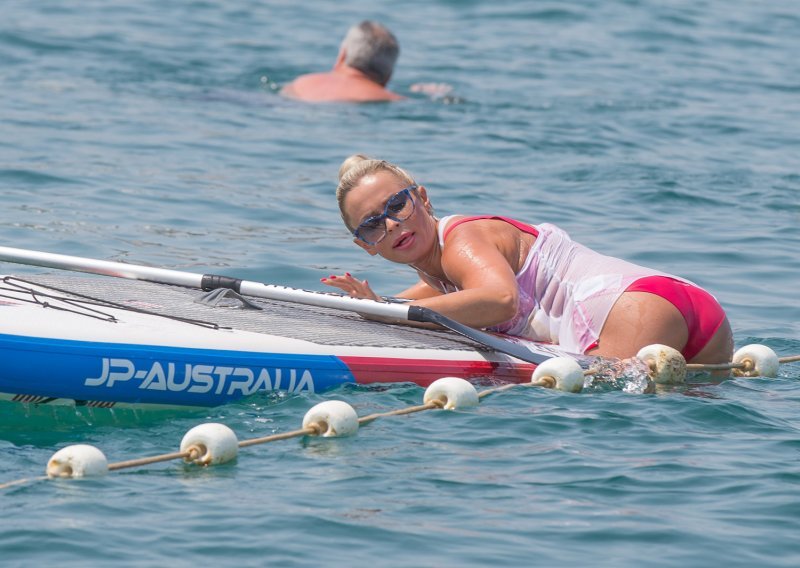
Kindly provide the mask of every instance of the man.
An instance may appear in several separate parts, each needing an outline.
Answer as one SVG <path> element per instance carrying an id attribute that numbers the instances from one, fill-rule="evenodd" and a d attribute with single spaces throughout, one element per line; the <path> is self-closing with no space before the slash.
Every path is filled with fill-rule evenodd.
<path id="1" fill-rule="evenodd" d="M 281 92 L 285 96 L 308 102 L 369 102 L 402 100 L 403 97 L 386 89 L 399 53 L 399 45 L 394 35 L 384 26 L 376 22 L 365 20 L 351 28 L 342 42 L 336 62 L 330 72 L 302 75 L 284 87 Z"/>

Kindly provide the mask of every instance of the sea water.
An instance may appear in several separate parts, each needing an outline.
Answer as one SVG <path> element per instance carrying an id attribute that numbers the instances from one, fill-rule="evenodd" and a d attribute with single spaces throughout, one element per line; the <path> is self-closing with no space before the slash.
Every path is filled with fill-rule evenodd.
<path id="1" fill-rule="evenodd" d="M 320 290 L 319 277 L 348 270 L 389 295 L 414 281 L 408 269 L 369 256 L 353 244 L 340 222 L 333 194 L 339 162 L 359 151 L 400 163 L 427 187 L 437 213 L 492 213 L 559 225 L 587 246 L 691 279 L 712 291 L 728 311 L 737 344 L 764 343 L 783 355 L 800 354 L 800 6 L 797 2 L 598 0 L 560 2 L 420 1 L 103 1 L 5 0 L 0 21 L 0 238 L 9 246 L 233 276 Z M 417 414 L 374 421 L 353 438 L 330 440 L 301 438 L 242 450 L 236 463 L 203 469 L 171 462 L 79 481 L 33 481 L 0 493 L 0 565 L 473 566 L 795 566 L 800 565 L 800 366 L 790 363 L 777 378 L 698 382 L 645 395 L 604 387 L 577 396 L 525 388 L 491 395 L 477 409 Z M 0 482 L 40 476 L 50 455 L 74 442 L 97 445 L 113 461 L 176 451 L 184 432 L 205 420 L 226 423 L 243 439 L 298 429 L 308 408 L 331 397 L 349 401 L 360 415 L 420 404 L 423 388 L 403 384 L 389 388 L 346 387 L 332 393 L 260 396 L 210 410 L 146 411 L 0 405 Z M 346 28 L 365 17 L 383 21 L 398 35 L 402 51 L 391 88 L 409 98 L 398 104 L 306 105 L 280 98 L 278 89 L 298 74 L 330 69 Z M 413 86 L 439 82 L 448 86 L 428 96 Z M 32 270 L 4 264 L 3 273 Z"/>

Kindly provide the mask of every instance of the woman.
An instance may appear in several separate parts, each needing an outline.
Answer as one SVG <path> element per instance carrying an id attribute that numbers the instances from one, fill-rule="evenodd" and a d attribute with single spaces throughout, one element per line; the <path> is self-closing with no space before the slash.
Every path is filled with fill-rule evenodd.
<path id="1" fill-rule="evenodd" d="M 668 345 L 682 352 L 689 363 L 722 363 L 731 361 L 733 342 L 729 321 L 713 296 L 686 280 L 600 254 L 572 241 L 566 233 L 552 224 L 530 225 L 500 216 L 465 217 L 457 215 L 436 219 L 425 187 L 417 184 L 403 169 L 387 162 L 354 154 L 340 166 L 337 197 L 343 221 L 354 236 L 354 242 L 370 254 L 414 267 L 421 280 L 398 295 L 468 325 L 556 344 L 571 352 L 622 358 L 632 357 L 644 346 L 657 343 Z M 323 278 L 322 282 L 340 289 L 352 296 L 381 301 L 368 284 L 347 273 Z"/>

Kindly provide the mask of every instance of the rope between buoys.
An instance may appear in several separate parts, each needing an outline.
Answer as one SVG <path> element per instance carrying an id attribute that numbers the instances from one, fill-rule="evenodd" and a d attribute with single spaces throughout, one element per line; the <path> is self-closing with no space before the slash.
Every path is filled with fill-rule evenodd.
<path id="1" fill-rule="evenodd" d="M 108 470 L 111 471 L 146 465 L 179 459 L 187 459 L 185 458 L 196 459 L 201 453 L 198 447 L 194 446 L 188 450 L 181 452 L 175 452 L 148 457 L 113 463 L 108 465 Z"/>
<path id="2" fill-rule="evenodd" d="M 240 441 L 237 446 L 240 448 L 293 438 L 308 435 L 318 435 L 322 429 L 316 422 L 308 427 L 288 432 L 257 438 Z"/>
<path id="3" fill-rule="evenodd" d="M 746 362 L 738 363 L 734 363 L 702 364 L 686 364 L 686 370 L 727 370 L 738 369 L 749 370 L 754 366 L 750 360 Z"/>
<path id="4" fill-rule="evenodd" d="M 542 387 L 551 388 L 546 386 L 546 383 L 552 382 L 555 383 L 555 380 L 550 377 L 544 377 L 541 381 L 536 383 L 532 382 L 524 383 L 512 383 L 489 389 L 486 389 L 478 393 L 478 398 L 481 399 L 487 396 L 500 392 L 516 388 L 525 387 L 523 388 L 538 387 Z M 551 381 L 546 380 L 551 379 Z"/>
<path id="5" fill-rule="evenodd" d="M 724 370 L 741 369 L 747 371 L 752 370 L 754 364 L 749 359 L 740 363 L 735 363 L 701 364 L 687 364 L 686 366 L 687 370 Z M 800 361 L 800 355 L 779 357 L 777 361 L 781 364 L 791 363 Z"/>
<path id="6" fill-rule="evenodd" d="M 382 413 L 376 413 L 358 418 L 359 425 L 365 424 L 373 421 L 376 419 L 383 417 L 405 415 L 428 410 L 443 408 L 444 404 L 441 400 L 433 400 L 425 404 L 413 406 Z"/>
<path id="7" fill-rule="evenodd" d="M 21 485 L 28 483 L 31 483 L 37 481 L 47 480 L 49 478 L 46 476 L 39 476 L 37 477 L 21 479 L 0 484 L 0 491 L 14 486 Z"/>

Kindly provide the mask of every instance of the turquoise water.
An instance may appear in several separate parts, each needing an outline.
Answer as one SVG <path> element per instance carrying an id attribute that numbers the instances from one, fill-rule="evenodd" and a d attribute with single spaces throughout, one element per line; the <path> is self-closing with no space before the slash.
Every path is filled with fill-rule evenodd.
<path id="1" fill-rule="evenodd" d="M 8 0 L 0 27 L 0 179 L 2 243 L 11 246 L 199 271 L 208 270 L 274 283 L 319 289 L 319 277 L 344 269 L 367 277 L 380 292 L 391 293 L 411 283 L 410 273 L 370 257 L 349 242 L 331 195 L 339 162 L 359 150 L 401 163 L 429 188 L 438 213 L 504 213 L 533 222 L 553 221 L 593 248 L 688 277 L 713 291 L 729 312 L 737 344 L 765 343 L 782 355 L 800 354 L 800 8 L 796 2 L 648 1 L 502 2 L 454 1 L 366 2 L 64 2 Z M 488 397 L 477 410 L 428 413 L 376 421 L 348 440 L 292 440 L 243 450 L 235 464 L 202 470 L 171 462 L 84 481 L 34 482 L 1 492 L 0 562 L 4 567 L 43 564 L 362 566 L 554 566 L 797 566 L 800 562 L 800 364 L 784 365 L 779 378 L 700 383 L 641 396 L 604 388 L 577 396 L 521 389 Z M 243 438 L 295 430 L 312 404 L 333 397 L 349 401 L 361 415 L 420 403 L 423 389 L 401 385 L 387 389 L 351 387 L 323 395 L 264 396 L 208 411 L 156 412 L 0 406 L 0 482 L 40 475 L 51 453 L 70 443 L 94 443 L 113 461 L 174 451 L 186 430 L 203 421 L 224 421 Z M 306 106 L 276 96 L 279 87 L 300 73 L 329 68 L 346 27 L 364 17 L 379 19 L 395 30 L 403 48 L 392 88 L 411 97 L 400 105 Z M 409 92 L 419 82 L 447 82 L 453 92 L 437 99 Z M 25 272 L 25 267 L 2 265 L 2 272 Z"/>

